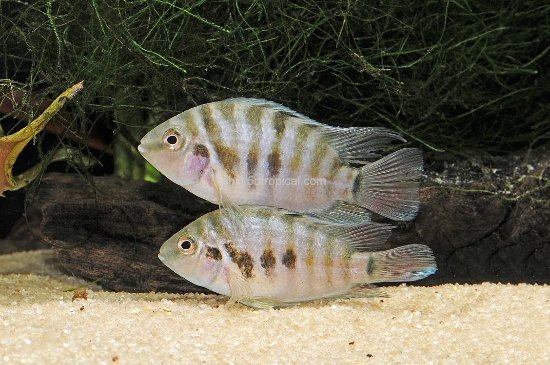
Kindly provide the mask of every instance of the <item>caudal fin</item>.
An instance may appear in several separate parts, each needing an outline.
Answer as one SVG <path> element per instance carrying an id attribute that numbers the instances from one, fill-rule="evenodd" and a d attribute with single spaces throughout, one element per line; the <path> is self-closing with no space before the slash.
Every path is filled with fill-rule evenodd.
<path id="1" fill-rule="evenodd" d="M 419 244 L 412 244 L 384 251 L 369 253 L 370 256 L 367 262 L 366 269 L 370 283 L 387 282 L 403 282 L 419 280 L 435 273 L 437 269 L 437 265 L 432 251 L 428 246 Z"/>
<path id="2" fill-rule="evenodd" d="M 419 184 L 418 180 L 421 174 L 423 162 L 421 152 L 414 148 L 406 148 L 397 151 L 375 162 L 362 167 L 357 178 L 358 187 L 355 193 L 355 203 L 388 218 L 399 221 L 405 221 L 413 219 L 419 208 Z"/>

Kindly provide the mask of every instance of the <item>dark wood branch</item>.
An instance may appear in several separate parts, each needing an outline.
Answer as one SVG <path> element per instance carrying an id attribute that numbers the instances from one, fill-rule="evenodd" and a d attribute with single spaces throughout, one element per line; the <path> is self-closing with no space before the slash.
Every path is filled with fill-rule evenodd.
<path id="1" fill-rule="evenodd" d="M 388 243 L 388 247 L 414 243 L 428 244 L 434 251 L 440 268 L 436 274 L 418 283 L 426 285 L 454 282 L 464 283 L 503 282 L 550 283 L 550 172 L 544 169 L 550 162 L 547 151 L 528 160 L 493 159 L 483 162 L 465 159 L 449 163 L 427 158 L 425 185 L 434 185 L 421 188 L 421 208 L 418 217 L 412 222 L 399 223 Z M 89 182 L 79 176 L 55 173 L 44 177 L 34 202 L 42 212 L 41 236 L 53 245 L 64 267 L 75 275 L 91 280 L 96 280 L 107 289 L 141 292 L 156 291 L 180 292 L 207 291 L 189 283 L 164 266 L 157 258 L 158 249 L 168 237 L 201 215 L 218 207 L 198 198 L 176 185 L 168 182 L 157 184 L 114 177 L 95 177 Z M 440 182 L 460 180 L 467 182 L 460 185 L 436 186 Z M 494 194 L 477 190 L 501 192 Z"/>
<path id="2" fill-rule="evenodd" d="M 108 290 L 137 292 L 162 291 L 172 292 L 205 291 L 183 279 L 164 266 L 157 257 L 158 249 L 166 239 L 199 216 L 218 207 L 200 199 L 171 183 L 155 184 L 149 182 L 123 179 L 112 176 L 94 178 L 93 183 L 75 175 L 54 173 L 46 176 L 42 181 L 36 203 L 41 207 L 43 218 L 41 229 L 41 236 L 53 246 L 65 268 L 75 275 L 92 281 L 96 280 Z"/>

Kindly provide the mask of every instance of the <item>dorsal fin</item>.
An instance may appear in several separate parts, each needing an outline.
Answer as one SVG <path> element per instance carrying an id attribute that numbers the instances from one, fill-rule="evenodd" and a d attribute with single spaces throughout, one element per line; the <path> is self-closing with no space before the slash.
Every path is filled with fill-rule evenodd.
<path id="1" fill-rule="evenodd" d="M 232 102 L 250 106 L 264 108 L 268 108 L 280 113 L 303 120 L 305 123 L 317 126 L 326 126 L 308 117 L 285 106 L 269 100 L 253 98 L 231 98 L 223 101 L 226 102 Z"/>
<path id="2" fill-rule="evenodd" d="M 327 138 L 329 143 L 337 152 L 340 158 L 345 162 L 349 163 L 366 164 L 371 160 L 380 156 L 379 152 L 390 145 L 393 140 L 406 141 L 400 134 L 392 130 L 381 127 L 354 127 L 344 128 L 328 126 L 323 126 L 323 132 Z"/>
<path id="3" fill-rule="evenodd" d="M 328 227 L 327 230 L 334 233 L 346 243 L 350 245 L 355 249 L 367 251 L 377 251 L 383 248 L 384 245 L 390 236 L 391 235 L 391 231 L 394 227 L 392 225 L 370 222 L 369 222 L 358 225 L 353 225 Z"/>
<path id="4" fill-rule="evenodd" d="M 284 114 L 298 119 L 302 122 L 316 128 L 326 137 L 329 144 L 337 153 L 342 160 L 347 163 L 351 163 L 364 164 L 371 160 L 380 156 L 377 152 L 381 151 L 388 146 L 395 140 L 406 141 L 400 134 L 392 130 L 381 127 L 353 127 L 345 128 L 326 125 L 316 121 L 306 116 L 280 104 L 270 101 L 262 99 L 236 98 L 226 99 L 226 102 L 233 102 L 250 106 L 273 109 L 276 112 Z"/>
<path id="5" fill-rule="evenodd" d="M 337 224 L 341 224 L 345 225 L 366 223 L 371 221 L 371 212 L 365 208 L 360 206 L 343 201 L 337 200 L 329 207 L 320 211 L 308 213 L 311 216 Z"/>
<path id="6" fill-rule="evenodd" d="M 354 249 L 376 251 L 381 249 L 389 237 L 393 228 L 393 225 L 372 222 L 368 220 L 363 219 L 369 216 L 362 213 L 367 211 L 347 203 L 342 202 L 333 205 L 332 210 L 326 210 L 319 213 L 300 213 L 280 208 L 264 206 L 239 206 L 239 212 L 223 208 L 219 211 L 226 219 L 228 223 L 227 229 L 232 229 L 234 234 L 239 234 L 252 226 L 252 222 L 255 217 L 282 216 L 291 216 L 295 219 L 301 219 L 311 226 L 324 231 L 335 236 L 344 243 L 351 246 Z M 340 206 L 341 210 L 337 209 Z"/>
<path id="7" fill-rule="evenodd" d="M 392 225 L 372 222 L 370 220 L 370 216 L 367 211 L 362 208 L 343 202 L 337 202 L 330 209 L 315 213 L 298 213 L 282 210 L 283 214 L 298 216 L 306 221 L 310 224 L 338 237 L 343 242 L 351 246 L 355 249 L 361 250 L 376 251 L 381 249 L 391 234 Z"/>

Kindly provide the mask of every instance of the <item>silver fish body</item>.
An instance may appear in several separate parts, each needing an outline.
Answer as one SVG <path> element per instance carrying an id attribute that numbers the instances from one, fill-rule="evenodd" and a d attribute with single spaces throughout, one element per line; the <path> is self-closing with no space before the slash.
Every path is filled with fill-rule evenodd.
<path id="1" fill-rule="evenodd" d="M 237 98 L 201 105 L 186 111 L 157 126 L 144 136 L 138 149 L 149 162 L 168 178 L 196 195 L 213 203 L 225 205 L 225 200 L 236 205 L 262 205 L 278 207 L 300 212 L 312 212 L 329 207 L 336 201 L 343 201 L 358 205 L 395 220 L 410 220 L 417 214 L 419 204 L 418 181 L 422 168 L 422 159 L 419 150 L 410 148 L 402 149 L 377 160 L 377 153 L 395 140 L 404 140 L 398 133 L 384 128 L 341 128 L 324 125 L 278 104 L 264 100 Z M 362 166 L 358 169 L 350 164 Z"/>
<path id="2" fill-rule="evenodd" d="M 431 250 L 425 245 L 409 245 L 385 251 L 378 251 L 390 234 L 391 226 L 372 222 L 341 224 L 294 213 L 273 207 L 243 206 L 238 216 L 232 210 L 220 209 L 207 214 L 188 225 L 165 242 L 160 249 L 159 257 L 164 264 L 181 276 L 195 284 L 230 297 L 228 305 L 237 301 L 251 306 L 263 308 L 320 299 L 372 296 L 372 291 L 365 290 L 365 284 L 381 282 L 397 282 L 418 280 L 434 273 L 437 268 Z M 360 252 L 358 248 L 366 249 L 372 252 Z"/>

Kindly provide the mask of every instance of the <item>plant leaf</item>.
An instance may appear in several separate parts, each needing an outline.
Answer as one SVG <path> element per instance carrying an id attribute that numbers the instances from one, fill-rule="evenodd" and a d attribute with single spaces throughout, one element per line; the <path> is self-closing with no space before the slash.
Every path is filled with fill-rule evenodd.
<path id="1" fill-rule="evenodd" d="M 32 138 L 42 131 L 51 118 L 62 108 L 67 100 L 72 98 L 83 89 L 83 82 L 81 81 L 60 94 L 42 114 L 25 127 L 14 134 L 0 137 L 0 196 L 4 196 L 4 192 L 8 190 L 16 190 L 21 188 L 37 176 L 40 170 L 34 167 L 29 170 L 34 172 L 28 176 L 30 174 L 22 173 L 26 175 L 24 179 L 19 179 L 13 176 L 12 170 L 16 160 L 22 150 Z"/>

